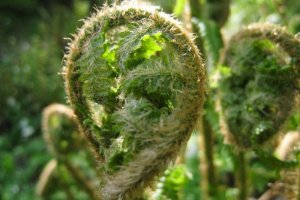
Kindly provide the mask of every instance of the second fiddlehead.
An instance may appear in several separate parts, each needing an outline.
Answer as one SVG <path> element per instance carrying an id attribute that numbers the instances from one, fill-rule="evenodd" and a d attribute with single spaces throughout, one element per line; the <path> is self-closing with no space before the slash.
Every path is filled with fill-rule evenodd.
<path id="1" fill-rule="evenodd" d="M 87 147 L 87 142 L 83 136 L 78 130 L 76 118 L 72 109 L 66 106 L 59 104 L 52 104 L 47 107 L 43 110 L 42 126 L 44 137 L 47 143 L 49 150 L 53 153 L 57 160 L 58 165 L 62 165 L 68 172 L 75 181 L 76 183 L 80 185 L 82 189 L 89 197 L 89 199 L 95 200 L 99 198 L 96 191 L 96 187 L 97 183 L 94 178 L 96 170 L 96 164 L 92 158 L 91 153 Z M 57 164 L 52 164 L 52 173 L 54 173 L 54 168 L 58 169 Z M 86 161 L 83 165 L 78 163 L 78 159 L 82 159 Z M 45 180 L 41 181 L 44 182 L 48 182 Z M 46 186 L 46 183 L 42 184 Z M 43 176 L 40 177 L 43 179 Z"/>
<path id="2" fill-rule="evenodd" d="M 235 35 L 231 41 L 229 47 L 226 52 L 221 82 L 221 103 L 225 119 L 228 126 L 229 140 L 242 149 L 261 146 L 278 132 L 288 118 L 295 107 L 296 103 L 296 98 L 299 93 L 300 63 L 300 41 L 281 27 L 269 24 L 254 24 L 245 28 Z"/>

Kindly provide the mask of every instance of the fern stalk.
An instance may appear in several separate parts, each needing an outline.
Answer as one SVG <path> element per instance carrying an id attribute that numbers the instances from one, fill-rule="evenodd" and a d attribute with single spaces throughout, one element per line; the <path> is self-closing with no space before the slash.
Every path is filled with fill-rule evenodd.
<path id="1" fill-rule="evenodd" d="M 248 196 L 247 176 L 247 164 L 245 156 L 245 152 L 240 151 L 240 152 L 237 153 L 237 182 L 239 190 L 239 200 L 246 200 Z"/>

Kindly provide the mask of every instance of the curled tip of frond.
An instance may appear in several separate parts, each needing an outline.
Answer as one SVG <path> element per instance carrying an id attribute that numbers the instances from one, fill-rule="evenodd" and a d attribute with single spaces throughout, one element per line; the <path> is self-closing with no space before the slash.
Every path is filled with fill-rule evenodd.
<path id="1" fill-rule="evenodd" d="M 73 123 L 76 128 L 76 123 L 77 123 L 75 115 L 72 109 L 64 105 L 55 103 L 48 106 L 43 110 L 42 115 L 42 129 L 44 138 L 48 145 L 49 150 L 56 155 L 60 154 L 59 149 L 55 147 L 56 143 L 55 141 L 57 136 L 53 133 L 51 129 L 52 129 L 51 118 L 57 116 L 62 116 Z M 63 134 L 65 133 L 60 133 Z"/>
<path id="2" fill-rule="evenodd" d="M 180 149 L 185 145 L 199 117 L 204 98 L 205 86 L 205 73 L 202 59 L 193 41 L 193 37 L 184 30 L 178 21 L 171 16 L 160 11 L 158 7 L 126 1 L 119 5 L 115 4 L 111 6 L 105 5 L 101 10 L 97 10 L 92 16 L 84 21 L 84 25 L 78 30 L 73 40 L 69 45 L 69 51 L 65 57 L 64 77 L 68 98 L 80 122 L 80 126 L 97 154 L 104 161 L 99 165 L 103 172 L 100 190 L 103 199 L 111 200 L 116 199 L 132 199 L 142 194 L 143 188 L 149 185 L 175 158 Z"/>
<path id="3" fill-rule="evenodd" d="M 233 36 L 226 50 L 225 59 L 223 63 L 225 71 L 221 79 L 221 100 L 224 117 L 226 121 L 228 130 L 225 135 L 231 143 L 242 149 L 260 146 L 268 141 L 279 132 L 293 111 L 297 103 L 297 97 L 299 93 L 300 67 L 300 41 L 287 31 L 286 28 L 274 24 L 266 23 L 254 23 L 243 28 Z M 253 90 L 254 86 L 260 89 Z"/>
<path id="4" fill-rule="evenodd" d="M 60 114 L 64 115 L 68 118 L 73 119 L 75 119 L 75 115 L 72 109 L 67 106 L 66 106 L 62 104 L 54 103 L 44 108 L 43 113 L 43 118 L 48 119 L 51 115 Z"/>
<path id="5" fill-rule="evenodd" d="M 299 55 L 300 51 L 300 43 L 299 39 L 287 31 L 286 27 L 285 27 L 270 23 L 255 23 L 247 26 L 237 33 L 235 37 L 233 37 L 233 40 L 239 40 L 239 38 L 245 38 L 247 37 L 255 39 L 267 39 L 273 42 L 278 44 L 282 48 L 292 57 L 296 60 L 296 64 L 300 66 L 300 59 Z"/>

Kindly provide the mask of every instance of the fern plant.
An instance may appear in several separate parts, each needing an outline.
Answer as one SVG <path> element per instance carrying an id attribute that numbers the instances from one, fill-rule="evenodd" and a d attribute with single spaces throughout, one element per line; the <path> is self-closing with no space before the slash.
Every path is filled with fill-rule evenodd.
<path id="1" fill-rule="evenodd" d="M 141 198 L 143 189 L 153 181 L 154 177 L 163 172 L 170 162 L 174 161 L 179 151 L 186 143 L 197 122 L 203 101 L 205 75 L 202 61 L 198 51 L 190 35 L 180 26 L 179 22 L 151 6 L 126 2 L 120 5 L 106 6 L 87 19 L 69 44 L 69 51 L 65 57 L 64 77 L 69 101 L 75 111 L 80 123 L 80 127 L 89 141 L 99 163 L 100 181 L 100 194 L 102 199 L 128 199 Z"/>
<path id="2" fill-rule="evenodd" d="M 171 162 L 174 162 L 178 154 L 183 148 L 197 124 L 203 102 L 205 77 L 203 62 L 192 38 L 175 19 L 152 6 L 141 3 L 135 4 L 127 1 L 119 5 L 105 6 L 87 19 L 71 40 L 65 58 L 63 73 L 68 100 L 74 110 L 81 130 L 84 134 L 97 161 L 97 178 L 100 182 L 93 198 L 106 200 L 123 199 L 182 199 L 182 186 L 187 179 L 185 170 L 176 168 L 165 171 Z M 265 144 L 282 129 L 296 108 L 299 89 L 299 58 L 300 48 L 298 39 L 279 26 L 268 24 L 253 24 L 243 29 L 232 38 L 225 52 L 223 64 L 220 68 L 221 75 L 220 84 L 221 103 L 226 127 L 226 139 L 238 149 L 238 155 L 233 155 L 234 159 L 235 179 L 239 188 L 239 199 L 244 200 L 248 195 L 247 164 L 247 150 L 253 149 L 261 160 L 269 166 L 274 165 L 278 168 L 294 168 L 298 166 L 298 162 L 283 161 L 267 153 L 264 147 L 273 148 Z M 213 134 L 217 125 L 212 125 L 210 113 L 206 113 L 202 121 L 205 140 L 200 138 L 199 144 L 205 146 L 205 159 L 201 159 L 203 180 L 201 187 L 206 198 L 223 196 L 218 191 L 218 180 L 215 176 L 213 150 L 210 146 L 214 144 Z M 218 30 L 218 45 L 210 46 L 212 39 L 206 34 L 201 35 L 210 39 L 203 43 L 199 37 L 196 44 L 202 49 L 219 51 L 223 43 Z M 144 190 L 165 172 L 165 176 L 159 180 L 157 196 L 150 196 Z M 218 53 L 214 51 L 210 65 L 216 64 L 219 57 Z M 209 98 L 207 112 L 213 112 L 213 98 Z M 201 29 L 202 21 L 195 21 L 193 28 Z M 182 182 L 175 182 L 179 175 Z M 209 45 L 204 49 L 201 45 Z M 207 162 L 209 167 L 203 167 Z"/>
<path id="3" fill-rule="evenodd" d="M 252 24 L 242 30 L 231 39 L 230 44 L 226 51 L 222 69 L 221 70 L 221 103 L 225 120 L 228 126 L 227 139 L 242 149 L 255 148 L 264 144 L 278 132 L 289 118 L 295 107 L 299 90 L 300 66 L 300 41 L 283 28 L 276 25 L 268 24 Z"/>
<path id="4" fill-rule="evenodd" d="M 220 70 L 221 74 L 220 85 L 221 106 L 223 111 L 222 115 L 225 136 L 225 140 L 229 143 L 233 144 L 238 150 L 237 158 L 238 162 L 236 166 L 237 170 L 237 179 L 239 190 L 239 199 L 246 199 L 248 195 L 247 163 L 247 150 L 254 150 L 263 164 L 274 169 L 287 168 L 294 168 L 299 165 L 297 159 L 290 161 L 283 161 L 278 159 L 268 152 L 272 147 L 272 145 L 266 145 L 268 141 L 284 129 L 284 125 L 290 118 L 293 111 L 297 109 L 297 100 L 299 93 L 300 61 L 298 56 L 300 52 L 300 41 L 294 36 L 281 27 L 276 25 L 263 23 L 261 24 L 253 24 L 243 29 L 233 36 L 225 52 L 223 65 Z"/>
<path id="5" fill-rule="evenodd" d="M 53 154 L 56 159 L 49 162 L 41 175 L 37 188 L 37 194 L 40 196 L 45 196 L 49 195 L 50 191 L 60 189 L 59 186 L 64 187 L 69 187 L 74 184 L 80 187 L 84 194 L 83 197 L 88 197 L 85 199 L 90 199 L 95 200 L 99 199 L 98 195 L 96 191 L 98 181 L 94 178 L 96 174 L 96 164 L 87 146 L 87 142 L 83 136 L 78 130 L 77 123 L 73 110 L 66 106 L 59 104 L 51 104 L 45 108 L 43 112 L 42 125 L 45 140 L 47 143 L 49 151 Z M 70 188 L 65 188 L 67 196 L 73 196 Z M 56 187 L 52 186 L 54 181 L 59 182 Z M 86 162 L 81 162 L 82 159 Z M 67 197 L 72 199 L 71 197 Z"/>

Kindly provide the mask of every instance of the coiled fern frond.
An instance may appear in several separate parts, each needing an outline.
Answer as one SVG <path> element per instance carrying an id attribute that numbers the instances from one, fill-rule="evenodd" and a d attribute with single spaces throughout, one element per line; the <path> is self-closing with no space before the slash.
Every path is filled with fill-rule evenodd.
<path id="1" fill-rule="evenodd" d="M 43 135 L 47 144 L 49 151 L 53 154 L 58 157 L 62 157 L 67 156 L 68 153 L 73 153 L 74 149 L 84 146 L 84 142 L 83 137 L 78 131 L 76 119 L 74 113 L 72 109 L 64 105 L 60 104 L 51 104 L 44 109 L 42 115 L 42 127 Z"/>
<path id="2" fill-rule="evenodd" d="M 232 38 L 226 51 L 221 74 L 220 86 L 221 88 L 221 104 L 224 116 L 228 129 L 227 139 L 242 149 L 255 147 L 255 148 L 265 143 L 281 129 L 290 115 L 296 108 L 297 97 L 299 93 L 300 67 L 300 41 L 280 26 L 269 24 L 253 24 L 243 29 Z"/>
<path id="3" fill-rule="evenodd" d="M 99 163 L 100 181 L 100 194 L 102 199 L 133 199 L 141 196 L 143 188 L 150 184 L 157 175 L 161 173 L 166 169 L 170 162 L 174 161 L 180 149 L 187 141 L 197 122 L 203 101 L 205 75 L 202 61 L 198 51 L 190 36 L 175 19 L 151 6 L 137 5 L 126 2 L 120 5 L 106 6 L 87 19 L 69 44 L 69 51 L 65 57 L 64 77 L 69 100 L 79 120 L 81 128 L 90 143 Z"/>
<path id="4" fill-rule="evenodd" d="M 57 182 L 66 182 L 67 186 L 70 181 L 63 180 L 64 174 L 67 173 L 69 177 L 74 180 L 88 196 L 91 200 L 100 199 L 96 191 L 98 182 L 95 178 L 96 174 L 96 164 L 91 153 L 88 148 L 88 144 L 83 135 L 79 132 L 76 118 L 72 109 L 64 105 L 58 104 L 52 104 L 43 109 L 42 124 L 42 130 L 49 149 L 56 159 L 56 161 L 52 161 L 41 175 L 37 190 L 41 197 L 47 185 L 51 185 L 51 177 L 55 176 L 55 180 L 62 178 Z M 87 161 L 84 164 L 81 160 Z"/>

